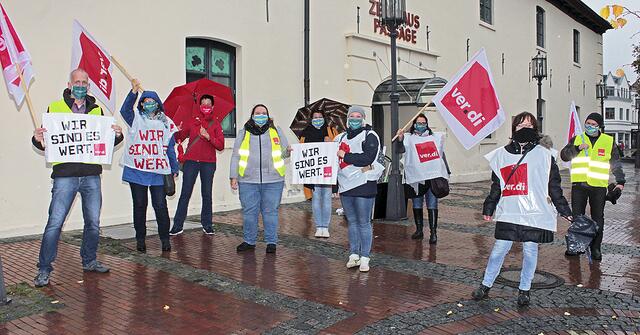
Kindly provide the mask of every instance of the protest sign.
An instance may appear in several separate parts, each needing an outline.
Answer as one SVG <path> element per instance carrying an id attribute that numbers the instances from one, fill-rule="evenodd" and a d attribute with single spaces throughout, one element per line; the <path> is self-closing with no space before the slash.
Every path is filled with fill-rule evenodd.
<path id="1" fill-rule="evenodd" d="M 44 113 L 43 118 L 43 127 L 47 130 L 44 134 L 45 138 L 45 156 L 47 162 L 71 162 L 105 164 L 111 164 L 115 137 L 115 133 L 111 127 L 115 122 L 114 117 L 68 113 Z"/>
<path id="2" fill-rule="evenodd" d="M 336 184 L 338 168 L 338 159 L 337 155 L 338 147 L 338 143 L 334 142 L 318 142 L 314 143 L 292 144 L 291 160 L 292 184 L 320 184 L 331 185 Z"/>

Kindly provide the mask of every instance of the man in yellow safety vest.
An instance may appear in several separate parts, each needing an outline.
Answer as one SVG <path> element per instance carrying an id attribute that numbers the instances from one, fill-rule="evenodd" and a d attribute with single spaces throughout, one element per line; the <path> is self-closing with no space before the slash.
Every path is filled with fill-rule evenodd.
<path id="1" fill-rule="evenodd" d="M 77 193 L 81 194 L 84 226 L 82 245 L 80 250 L 84 272 L 108 273 L 109 268 L 97 261 L 96 254 L 99 238 L 99 220 L 102 201 L 101 188 L 101 180 L 102 166 L 97 164 L 73 163 L 53 163 L 53 170 L 51 176 L 53 180 L 52 197 L 49 209 L 49 217 L 44 231 L 39 255 L 38 272 L 34 280 L 35 287 L 40 287 L 48 285 L 51 271 L 53 270 L 52 263 L 56 259 L 58 242 L 63 224 L 73 203 Z M 102 109 L 97 105 L 94 97 L 87 95 L 89 84 L 88 74 L 83 69 L 76 69 L 71 72 L 68 88 L 64 90 L 62 99 L 51 103 L 48 107 L 47 113 L 69 113 L 99 115 L 103 115 Z M 44 150 L 45 146 L 44 135 L 46 128 L 36 128 L 31 142 L 38 150 Z M 116 133 L 115 145 L 123 141 L 122 128 L 114 123 L 112 127 Z"/>
<path id="2" fill-rule="evenodd" d="M 604 209 L 610 173 L 615 176 L 616 186 L 620 190 L 624 189 L 625 177 L 621 165 L 619 153 L 612 136 L 603 133 L 604 121 L 600 113 L 590 113 L 585 122 L 585 134 L 575 136 L 561 151 L 561 159 L 566 162 L 571 161 L 571 178 L 572 186 L 571 197 L 573 216 L 585 214 L 587 201 L 590 205 L 591 217 L 598 225 L 598 232 L 591 244 L 590 250 L 593 260 L 602 260 L 601 248 L 604 226 Z M 577 255 L 567 250 L 564 255 L 571 256 Z"/>

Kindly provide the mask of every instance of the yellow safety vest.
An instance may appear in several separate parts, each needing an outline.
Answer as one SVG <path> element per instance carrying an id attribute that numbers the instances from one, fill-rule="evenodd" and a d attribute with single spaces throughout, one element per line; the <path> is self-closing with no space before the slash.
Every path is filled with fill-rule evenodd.
<path id="1" fill-rule="evenodd" d="M 269 128 L 269 133 L 271 145 L 271 151 L 274 167 L 278 172 L 280 176 L 284 176 L 286 168 L 284 162 L 282 158 L 282 153 L 279 136 L 278 135 L 277 130 L 273 128 Z M 246 131 L 242 142 L 239 149 L 239 153 L 240 157 L 239 162 L 239 169 L 238 171 L 240 176 L 244 176 L 245 171 L 247 166 L 250 153 L 250 141 L 251 133 L 248 131 Z"/>
<path id="2" fill-rule="evenodd" d="M 588 185 L 596 187 L 607 187 L 609 182 L 611 152 L 613 145 L 613 136 L 602 133 L 593 147 L 591 141 L 587 139 L 586 143 L 589 147 L 587 156 L 582 152 L 571 161 L 571 182 L 586 182 Z M 574 145 L 578 146 L 583 143 L 582 136 L 575 136 Z"/>
<path id="3" fill-rule="evenodd" d="M 48 112 L 51 113 L 73 113 L 72 109 L 68 106 L 64 99 L 62 99 L 51 103 L 48 107 Z M 100 116 L 102 115 L 102 111 L 100 107 L 97 106 L 91 110 L 87 114 Z M 54 166 L 62 163 L 58 162 L 53 162 L 51 166 Z"/>

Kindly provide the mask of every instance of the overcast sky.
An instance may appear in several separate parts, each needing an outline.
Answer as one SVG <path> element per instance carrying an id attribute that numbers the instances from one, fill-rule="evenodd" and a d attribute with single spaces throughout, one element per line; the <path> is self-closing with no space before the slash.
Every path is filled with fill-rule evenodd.
<path id="1" fill-rule="evenodd" d="M 616 69 L 623 68 L 628 77 L 629 81 L 633 82 L 637 76 L 629 64 L 633 61 L 632 52 L 632 44 L 636 44 L 640 43 L 640 34 L 632 37 L 633 33 L 640 32 L 640 18 L 629 15 L 625 17 L 628 21 L 627 25 L 621 29 L 613 30 L 608 30 L 604 35 L 604 72 L 607 73 L 610 71 L 614 74 Z M 624 6 L 632 10 L 640 11 L 640 0 L 581 0 L 589 6 L 598 14 L 601 8 L 607 5 L 616 4 Z"/>

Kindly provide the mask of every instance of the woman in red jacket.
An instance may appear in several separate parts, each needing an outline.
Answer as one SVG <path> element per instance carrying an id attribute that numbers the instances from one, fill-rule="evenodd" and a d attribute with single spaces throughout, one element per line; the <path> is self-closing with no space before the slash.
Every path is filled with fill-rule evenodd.
<path id="1" fill-rule="evenodd" d="M 212 193 L 213 179 L 216 168 L 216 150 L 222 151 L 224 147 L 224 137 L 220 123 L 213 117 L 214 99 L 211 95 L 201 95 L 199 114 L 187 122 L 175 136 L 178 143 L 188 138 L 188 145 L 183 157 L 183 182 L 178 205 L 170 235 L 174 236 L 183 233 L 183 226 L 187 213 L 187 209 L 197 176 L 200 174 L 202 200 L 201 221 L 203 232 L 208 235 L 213 235 L 212 218 Z"/>

